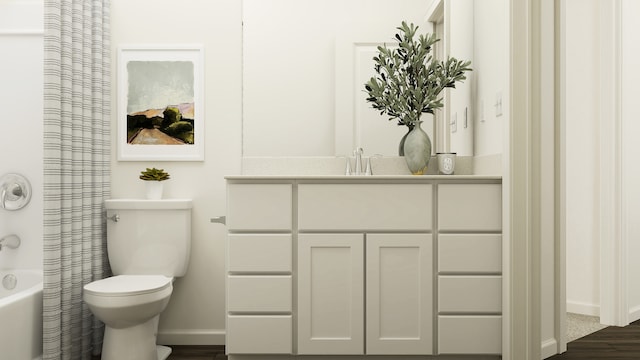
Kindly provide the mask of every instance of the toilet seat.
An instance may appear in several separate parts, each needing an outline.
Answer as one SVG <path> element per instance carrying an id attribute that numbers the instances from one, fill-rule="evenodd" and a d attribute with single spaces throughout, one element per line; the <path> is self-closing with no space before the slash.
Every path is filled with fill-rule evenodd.
<path id="1" fill-rule="evenodd" d="M 161 275 L 119 275 L 92 282 L 84 286 L 85 293 L 90 295 L 112 297 L 135 296 L 159 292 L 172 286 L 172 278 Z"/>

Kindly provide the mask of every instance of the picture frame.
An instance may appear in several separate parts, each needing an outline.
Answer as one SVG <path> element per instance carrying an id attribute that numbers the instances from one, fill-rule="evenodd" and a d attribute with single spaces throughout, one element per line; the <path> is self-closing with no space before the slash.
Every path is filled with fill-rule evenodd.
<path id="1" fill-rule="evenodd" d="M 117 161 L 204 161 L 204 130 L 205 124 L 204 101 L 204 50 L 201 44 L 180 44 L 154 45 L 123 45 L 118 48 L 117 80 L 118 84 L 117 104 Z"/>

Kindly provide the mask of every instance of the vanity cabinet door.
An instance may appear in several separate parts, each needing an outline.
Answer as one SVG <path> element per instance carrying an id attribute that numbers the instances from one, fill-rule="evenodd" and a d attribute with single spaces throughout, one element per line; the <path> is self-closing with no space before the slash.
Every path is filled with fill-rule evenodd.
<path id="1" fill-rule="evenodd" d="M 367 307 L 366 354 L 421 355 L 432 354 L 433 330 L 433 269 L 432 236 L 428 234 L 366 234 L 366 301 Z"/>
<path id="2" fill-rule="evenodd" d="M 311 355 L 316 354 L 331 355 L 364 354 L 364 234 L 300 234 L 298 240 L 298 353 L 302 355 Z"/>

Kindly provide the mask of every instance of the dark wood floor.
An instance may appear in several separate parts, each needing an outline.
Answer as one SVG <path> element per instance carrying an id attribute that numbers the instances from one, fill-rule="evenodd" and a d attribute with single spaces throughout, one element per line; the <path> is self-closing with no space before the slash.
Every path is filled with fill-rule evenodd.
<path id="1" fill-rule="evenodd" d="M 576 340 L 567 344 L 567 351 L 563 354 L 552 356 L 547 360 L 589 360 L 614 359 L 618 360 L 631 359 L 640 359 L 640 321 L 637 321 L 625 327 L 608 327 L 599 331 Z"/>
<path id="2" fill-rule="evenodd" d="M 167 360 L 218 360 L 227 359 L 227 356 L 225 355 L 224 346 L 218 345 L 189 346 L 177 345 L 171 345 L 172 353 Z M 94 356 L 91 360 L 100 360 L 100 356 Z"/>
<path id="3" fill-rule="evenodd" d="M 631 359 L 640 360 L 640 321 L 637 321 L 625 327 L 609 327 L 569 343 L 567 345 L 568 351 L 563 354 L 552 356 L 547 360 L 626 360 Z M 216 360 L 227 359 L 224 353 L 224 346 L 172 346 L 173 351 L 168 360 Z"/>
<path id="4" fill-rule="evenodd" d="M 219 360 L 223 359 L 226 360 L 227 356 L 225 355 L 224 346 L 172 346 L 172 353 L 167 360 L 210 360 L 214 359 Z"/>

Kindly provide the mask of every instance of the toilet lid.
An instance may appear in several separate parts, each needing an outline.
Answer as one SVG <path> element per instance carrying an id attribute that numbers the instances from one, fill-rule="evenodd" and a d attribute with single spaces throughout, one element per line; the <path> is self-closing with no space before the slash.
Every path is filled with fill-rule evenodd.
<path id="1" fill-rule="evenodd" d="M 172 278 L 161 275 L 119 275 L 92 282 L 84 286 L 84 291 L 95 295 L 106 296 L 132 296 L 156 292 L 171 286 Z"/>

